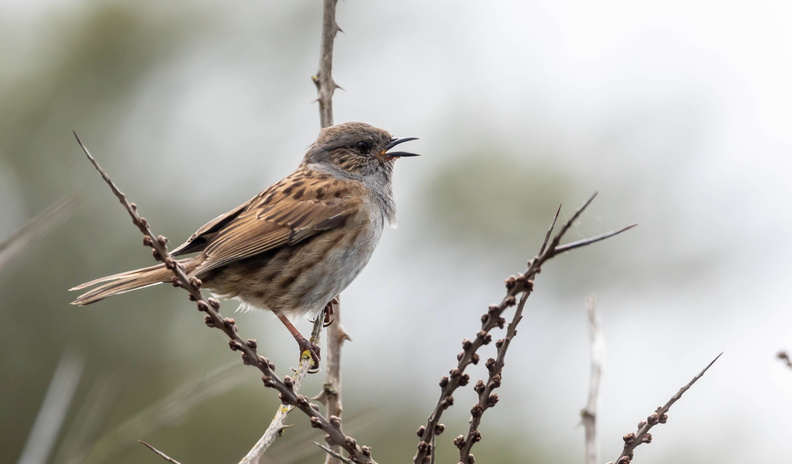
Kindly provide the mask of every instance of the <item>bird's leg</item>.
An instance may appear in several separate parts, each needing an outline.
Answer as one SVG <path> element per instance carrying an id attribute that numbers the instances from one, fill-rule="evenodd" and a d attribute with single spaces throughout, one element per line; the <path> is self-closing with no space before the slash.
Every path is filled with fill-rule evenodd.
<path id="1" fill-rule="evenodd" d="M 334 313 L 334 306 L 340 303 L 338 297 L 334 297 L 325 307 L 324 316 L 323 327 L 327 327 L 331 325 L 334 321 L 332 317 Z"/>
<path id="2" fill-rule="evenodd" d="M 304 351 L 308 350 L 315 365 L 310 369 L 314 372 L 318 371 L 320 356 L 319 357 L 320 349 L 318 345 L 312 343 L 303 336 L 281 311 L 273 310 L 275 314 L 286 327 L 296 340 L 300 349 L 301 356 Z"/>

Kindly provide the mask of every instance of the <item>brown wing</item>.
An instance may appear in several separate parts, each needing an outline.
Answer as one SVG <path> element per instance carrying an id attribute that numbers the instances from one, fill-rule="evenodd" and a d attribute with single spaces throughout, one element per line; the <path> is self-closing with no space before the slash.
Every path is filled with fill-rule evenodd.
<path id="1" fill-rule="evenodd" d="M 203 234 L 190 239 L 188 243 L 206 242 L 202 247 L 205 258 L 194 273 L 204 272 L 286 245 L 293 245 L 313 235 L 337 227 L 345 222 L 348 217 L 358 211 L 362 200 L 359 195 L 351 195 L 351 191 L 360 187 L 357 182 L 337 180 L 328 175 L 313 172 L 307 173 L 300 171 L 269 188 L 244 205 L 212 221 L 202 228 Z M 176 250 L 181 251 L 198 248 L 189 245 Z"/>
<path id="2" fill-rule="evenodd" d="M 256 197 L 228 212 L 219 216 L 207 223 L 190 236 L 190 238 L 171 252 L 172 257 L 195 252 L 203 251 L 206 246 L 217 234 L 220 230 L 231 222 L 255 200 L 259 197 Z"/>

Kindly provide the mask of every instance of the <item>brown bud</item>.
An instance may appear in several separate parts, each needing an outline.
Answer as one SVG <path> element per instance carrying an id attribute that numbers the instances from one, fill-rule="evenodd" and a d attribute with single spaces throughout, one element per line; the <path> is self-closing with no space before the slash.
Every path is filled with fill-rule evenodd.
<path id="1" fill-rule="evenodd" d="M 472 364 L 477 365 L 480 359 L 480 357 L 477 353 L 473 353 L 471 357 L 471 362 Z"/>
<path id="2" fill-rule="evenodd" d="M 365 446 L 365 445 L 361 447 L 361 451 L 365 456 L 370 457 L 371 455 L 371 449 L 369 446 Z"/>
<path id="3" fill-rule="evenodd" d="M 484 383 L 483 380 L 479 379 L 474 387 L 474 391 L 479 394 L 481 394 L 485 389 L 486 388 Z"/>
<path id="4" fill-rule="evenodd" d="M 471 409 L 471 414 L 473 418 L 477 418 L 479 417 L 483 414 L 484 410 L 482 406 L 481 405 L 477 403 Z"/>
<path id="5" fill-rule="evenodd" d="M 257 343 L 256 339 L 248 339 L 246 342 L 247 346 L 254 350 L 257 349 Z"/>
<path id="6" fill-rule="evenodd" d="M 462 343 L 462 346 L 464 350 L 466 350 L 470 349 L 473 345 L 472 341 L 471 341 L 468 339 L 464 339 Z"/>
<path id="7" fill-rule="evenodd" d="M 210 316 L 209 315 L 205 315 L 204 318 L 204 322 L 208 327 L 212 328 L 216 327 L 214 319 Z"/>
<path id="8" fill-rule="evenodd" d="M 487 402 L 488 407 L 494 407 L 497 403 L 499 401 L 499 397 L 497 393 L 493 393 L 495 394 L 490 395 Z"/>
<path id="9" fill-rule="evenodd" d="M 435 435 L 439 436 L 440 435 L 444 432 L 445 428 L 444 424 L 437 424 L 435 427 L 434 431 Z"/>
<path id="10" fill-rule="evenodd" d="M 311 417 L 310 420 L 310 424 L 312 428 L 321 428 L 322 426 L 321 420 L 317 417 Z"/>
<path id="11" fill-rule="evenodd" d="M 652 439 L 652 437 L 651 433 L 646 433 L 642 438 L 642 443 L 646 443 L 647 444 L 651 443 Z"/>
<path id="12" fill-rule="evenodd" d="M 463 435 L 458 435 L 453 441 L 454 445 L 459 449 L 460 449 L 464 448 L 465 440 Z"/>
<path id="13" fill-rule="evenodd" d="M 420 425 L 416 433 L 418 437 L 422 437 L 426 429 L 426 427 L 422 425 Z"/>
<path id="14" fill-rule="evenodd" d="M 449 382 L 449 378 L 447 376 L 443 376 L 441 379 L 440 383 L 439 381 L 439 385 L 441 388 L 445 388 L 448 384 Z"/>
<path id="15" fill-rule="evenodd" d="M 468 374 L 463 374 L 459 379 L 459 385 L 462 386 L 466 386 L 469 382 L 470 378 Z"/>

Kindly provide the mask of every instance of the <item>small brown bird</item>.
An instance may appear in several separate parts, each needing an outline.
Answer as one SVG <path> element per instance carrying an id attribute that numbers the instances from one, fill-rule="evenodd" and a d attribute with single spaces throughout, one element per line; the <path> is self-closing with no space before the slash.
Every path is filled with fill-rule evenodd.
<path id="1" fill-rule="evenodd" d="M 204 287 L 220 298 L 237 298 L 247 307 L 273 311 L 299 343 L 301 351 L 309 349 L 318 361 L 318 352 L 292 324 L 289 319 L 306 314 L 316 314 L 355 279 L 368 262 L 381 236 L 385 221 L 395 226 L 396 213 L 391 180 L 395 158 L 417 156 L 412 153 L 390 151 L 393 147 L 416 137 L 396 138 L 384 130 L 363 123 L 353 122 L 324 128 L 295 172 L 271 186 L 247 202 L 207 223 L 171 253 L 175 256 L 198 252 L 195 256 L 178 260 L 189 275 L 201 279 Z M 76 286 L 73 291 L 99 285 L 78 297 L 72 304 L 87 305 L 113 295 L 172 280 L 172 272 L 161 264 L 101 278 Z"/>

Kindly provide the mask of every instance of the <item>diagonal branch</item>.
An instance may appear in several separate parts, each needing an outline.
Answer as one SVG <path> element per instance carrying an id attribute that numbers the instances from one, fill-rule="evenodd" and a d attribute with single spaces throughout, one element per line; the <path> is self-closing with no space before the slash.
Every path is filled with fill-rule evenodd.
<path id="1" fill-rule="evenodd" d="M 648 416 L 646 420 L 639 422 L 637 432 L 633 433 L 629 433 L 623 437 L 625 444 L 622 452 L 616 461 L 616 464 L 626 464 L 631 462 L 633 458 L 633 450 L 642 443 L 651 443 L 652 439 L 652 435 L 648 433 L 651 428 L 658 423 L 663 424 L 667 422 L 667 413 L 672 405 L 681 398 L 684 393 L 707 372 L 707 371 L 720 357 L 724 353 L 721 353 L 715 358 L 699 373 L 687 384 L 680 389 L 665 405 L 658 407 L 654 413 Z"/>
<path id="2" fill-rule="evenodd" d="M 460 435 L 454 439 L 454 444 L 460 449 L 460 463 L 472 464 L 474 458 L 470 451 L 473 445 L 481 439 L 481 435 L 477 428 L 485 411 L 497 404 L 498 396 L 491 391 L 500 386 L 506 353 L 512 339 L 516 334 L 516 327 L 521 319 L 525 301 L 532 292 L 534 287 L 533 280 L 540 271 L 543 264 L 563 252 L 591 244 L 625 231 L 634 226 L 625 227 L 599 236 L 565 245 L 559 245 L 564 235 L 594 199 L 596 194 L 591 197 L 555 232 L 560 209 L 557 210 L 537 256 L 528 262 L 528 269 L 523 273 L 506 279 L 506 294 L 499 305 L 490 305 L 487 312 L 481 318 L 481 328 L 473 340 L 465 339 L 462 344 L 463 350 L 457 355 L 458 363 L 440 382 L 441 394 L 425 425 L 420 426 L 417 433 L 420 438 L 416 454 L 413 459 L 414 464 L 434 463 L 435 459 L 435 437 L 443 432 L 445 428 L 440 422 L 443 412 L 454 404 L 453 393 L 470 382 L 470 376 L 463 371 L 471 364 L 477 364 L 480 358 L 476 350 L 492 341 L 491 330 L 498 328 L 503 329 L 506 323 L 503 313 L 508 308 L 516 305 L 519 297 L 519 304 L 507 329 L 506 337 L 496 342 L 497 358 L 490 358 L 486 363 L 489 373 L 488 382 L 479 381 L 474 388 L 479 395 L 479 400 L 471 410 L 471 425 L 466 436 Z"/>

